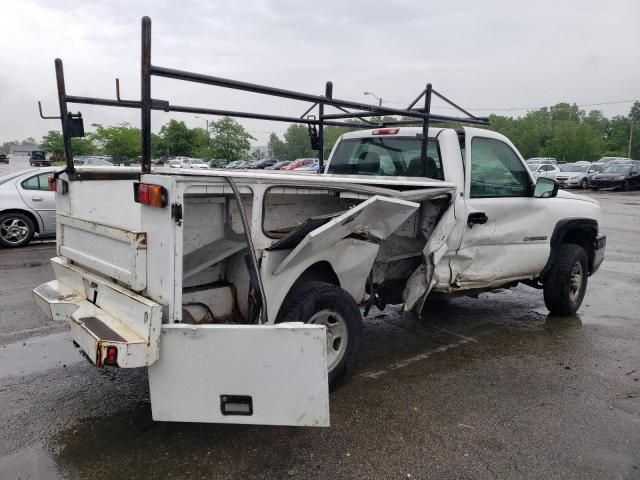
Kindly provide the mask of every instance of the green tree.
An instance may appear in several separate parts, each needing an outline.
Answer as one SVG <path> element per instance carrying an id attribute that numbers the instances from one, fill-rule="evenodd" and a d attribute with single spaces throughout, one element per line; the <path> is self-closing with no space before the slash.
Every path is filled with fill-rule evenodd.
<path id="1" fill-rule="evenodd" d="M 173 155 L 174 156 L 192 156 L 194 148 L 192 132 L 183 121 L 179 121 L 171 119 L 168 123 L 162 126 L 159 133 L 159 142 L 157 147 L 160 155 L 165 156 Z"/>
<path id="2" fill-rule="evenodd" d="M 267 147 L 268 149 L 268 156 L 275 159 L 282 160 L 287 159 L 286 145 L 278 136 L 276 133 L 271 133 L 269 139 Z"/>
<path id="3" fill-rule="evenodd" d="M 255 140 L 245 129 L 240 123 L 229 117 L 223 117 L 223 118 L 210 124 L 210 130 L 212 135 L 211 144 L 211 154 L 212 158 L 217 160 L 234 161 L 245 159 L 251 146 L 250 140 Z"/>
<path id="4" fill-rule="evenodd" d="M 285 160 L 294 160 L 298 158 L 313 157 L 316 153 L 311 148 L 307 125 L 291 124 L 283 135 L 286 146 L 285 153 Z"/>
<path id="5" fill-rule="evenodd" d="M 60 159 L 64 159 L 64 147 L 62 135 L 60 131 L 51 130 L 45 135 L 44 135 L 40 143 L 40 148 L 46 152 L 52 153 L 56 157 Z M 91 155 L 97 153 L 97 148 L 90 138 L 72 138 L 71 142 L 72 150 L 72 154 L 75 156 Z"/>
<path id="6" fill-rule="evenodd" d="M 127 123 L 123 123 L 113 126 L 105 127 L 100 124 L 95 124 L 91 125 L 97 130 L 88 137 L 102 149 L 103 153 L 117 159 L 127 158 L 137 160 L 141 153 L 141 136 L 140 129 L 133 127 Z"/>

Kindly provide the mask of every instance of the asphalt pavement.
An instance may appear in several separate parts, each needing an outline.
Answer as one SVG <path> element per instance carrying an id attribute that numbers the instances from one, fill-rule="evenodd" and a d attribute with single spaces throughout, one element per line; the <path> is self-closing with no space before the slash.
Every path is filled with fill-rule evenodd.
<path id="1" fill-rule="evenodd" d="M 364 353 L 354 378 L 331 396 L 331 427 L 324 429 L 168 423 L 152 422 L 146 371 L 91 367 L 71 344 L 65 324 L 46 321 L 31 301 L 31 289 L 54 276 L 48 261 L 55 249 L 45 243 L 18 250 L 0 250 L 0 479 L 224 478 L 499 479 L 640 479 L 640 247 L 640 193 L 594 193 L 604 212 L 602 228 L 608 235 L 606 260 L 591 280 L 579 315 L 566 318 L 548 317 L 540 291 L 526 286 L 482 294 L 478 298 L 460 297 L 431 301 L 422 320 L 399 315 L 396 306 L 380 313 L 374 309 L 365 321 Z"/>

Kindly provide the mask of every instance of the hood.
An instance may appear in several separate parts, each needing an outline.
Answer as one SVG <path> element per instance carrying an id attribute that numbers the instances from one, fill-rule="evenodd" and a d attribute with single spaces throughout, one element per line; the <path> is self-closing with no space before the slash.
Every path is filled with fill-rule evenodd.
<path id="1" fill-rule="evenodd" d="M 597 205 L 599 205 L 599 202 L 589 197 L 582 195 L 572 193 L 565 190 L 559 190 L 557 194 L 557 198 L 573 199 L 574 200 L 583 201 Z"/>

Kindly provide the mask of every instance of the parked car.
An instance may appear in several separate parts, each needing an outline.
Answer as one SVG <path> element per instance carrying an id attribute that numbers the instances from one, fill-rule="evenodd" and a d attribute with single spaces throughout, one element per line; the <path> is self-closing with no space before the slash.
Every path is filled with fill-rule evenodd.
<path id="1" fill-rule="evenodd" d="M 108 157 L 95 157 L 91 156 L 93 157 L 85 157 L 82 165 L 85 166 L 106 166 L 104 167 L 114 166 L 114 164 L 110 161 L 105 158 L 110 158 Z"/>
<path id="2" fill-rule="evenodd" d="M 319 161 L 315 161 L 314 163 L 293 169 L 295 170 L 292 171 L 297 172 L 307 172 L 318 173 L 319 169 Z"/>
<path id="3" fill-rule="evenodd" d="M 315 158 L 300 158 L 302 159 L 297 159 L 285 167 L 280 170 L 290 171 L 301 168 L 305 167 L 309 167 L 316 163 L 320 161 Z"/>
<path id="4" fill-rule="evenodd" d="M 533 163 L 550 163 L 557 166 L 558 164 L 557 160 L 555 158 L 551 157 L 533 157 L 531 158 L 526 160 L 526 164 Z"/>
<path id="5" fill-rule="evenodd" d="M 48 179 L 56 168 L 50 167 L 43 169 L 31 169 L 0 177 L 0 246 L 5 248 L 20 247 L 28 244 L 35 235 L 42 236 L 55 234 L 56 228 L 56 215 L 55 192 L 49 190 Z"/>
<path id="6" fill-rule="evenodd" d="M 2 163 L 9 164 L 9 160 L 8 156 L 4 153 L 0 153 L 0 163 Z"/>
<path id="7" fill-rule="evenodd" d="M 527 163 L 527 165 L 530 170 L 535 178 L 543 177 L 546 178 L 555 179 L 560 170 L 558 167 L 550 163 L 539 163 L 541 164 L 533 163 Z"/>
<path id="8" fill-rule="evenodd" d="M 629 161 L 625 162 L 614 162 L 604 168 L 603 172 L 594 175 L 591 181 L 591 189 L 596 190 L 603 188 L 619 189 L 623 191 L 640 188 L 640 165 L 634 161 Z"/>
<path id="9" fill-rule="evenodd" d="M 602 167 L 607 166 L 610 162 L 619 161 L 628 161 L 631 159 L 624 157 L 602 157 L 596 162 L 595 163 L 604 166 Z"/>
<path id="10" fill-rule="evenodd" d="M 236 168 L 242 163 L 244 162 L 240 161 L 233 161 L 225 164 L 224 164 L 222 168 L 227 169 L 232 169 Z"/>
<path id="11" fill-rule="evenodd" d="M 182 168 L 182 161 L 178 159 L 172 159 L 168 161 L 167 165 L 171 168 Z"/>
<path id="12" fill-rule="evenodd" d="M 287 166 L 291 164 L 293 162 L 292 161 L 285 161 L 279 161 L 273 165 L 269 167 L 266 168 L 266 170 L 280 170 Z"/>
<path id="13" fill-rule="evenodd" d="M 183 168 L 205 169 L 209 169 L 209 164 L 199 159 L 194 158 L 190 158 L 185 161 L 183 161 Z"/>
<path id="14" fill-rule="evenodd" d="M 274 159 L 264 159 L 256 162 L 252 168 L 259 169 L 264 169 L 268 167 L 270 167 L 276 164 L 278 160 Z"/>
<path id="15" fill-rule="evenodd" d="M 603 171 L 604 167 L 600 165 L 594 164 L 587 162 L 583 163 L 577 162 L 572 164 L 564 164 L 559 166 L 560 171 L 556 176 L 556 180 L 560 186 L 568 188 L 577 187 L 585 189 L 591 185 L 591 178 L 595 174 Z"/>
<path id="16" fill-rule="evenodd" d="M 31 166 L 51 166 L 52 164 L 51 158 L 47 160 L 45 151 L 31 151 L 30 158 L 29 162 Z"/>

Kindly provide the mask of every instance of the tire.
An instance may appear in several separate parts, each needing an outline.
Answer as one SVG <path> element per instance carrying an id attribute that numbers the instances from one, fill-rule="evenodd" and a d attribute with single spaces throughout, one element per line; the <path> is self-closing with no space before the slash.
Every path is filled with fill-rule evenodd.
<path id="1" fill-rule="evenodd" d="M 316 323 L 327 325 L 327 353 L 329 390 L 333 391 L 348 379 L 353 372 L 357 363 L 361 344 L 362 330 L 362 320 L 359 307 L 353 299 L 345 290 L 332 284 L 314 281 L 305 283 L 300 287 L 291 292 L 283 307 L 276 323 L 289 322 Z"/>
<path id="2" fill-rule="evenodd" d="M 628 192 L 630 189 L 629 181 L 627 180 L 621 185 L 620 189 L 621 191 Z"/>
<path id="3" fill-rule="evenodd" d="M 0 215 L 0 246 L 7 248 L 11 248 L 20 247 L 28 244 L 33 238 L 35 231 L 35 227 L 33 221 L 27 215 L 16 212 L 11 212 Z"/>
<path id="4" fill-rule="evenodd" d="M 582 179 L 580 186 L 582 189 L 587 189 L 588 187 L 588 182 L 586 178 Z"/>
<path id="5" fill-rule="evenodd" d="M 544 299 L 546 307 L 552 314 L 566 316 L 575 314 L 579 308 L 585 295 L 588 279 L 588 262 L 586 252 L 581 246 L 567 243 L 560 246 L 553 264 L 544 279 Z"/>

